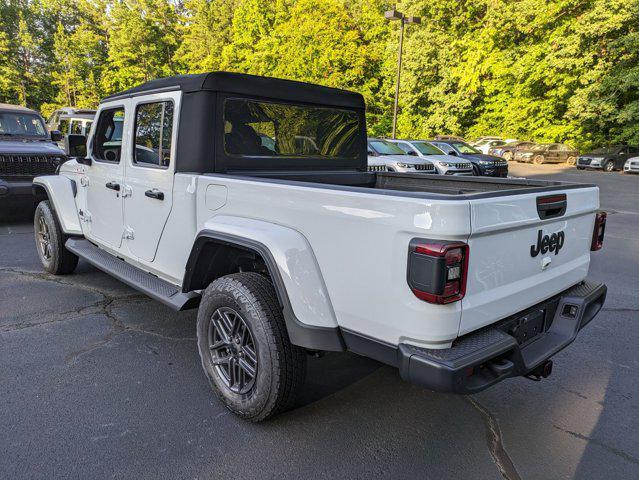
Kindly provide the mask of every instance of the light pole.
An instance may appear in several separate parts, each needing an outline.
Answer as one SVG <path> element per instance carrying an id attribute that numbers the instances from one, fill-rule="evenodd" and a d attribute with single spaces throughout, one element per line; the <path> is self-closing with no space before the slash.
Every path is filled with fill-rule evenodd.
<path id="1" fill-rule="evenodd" d="M 400 33 L 398 57 L 398 62 L 396 78 L 395 93 L 393 113 L 392 139 L 396 139 L 396 130 L 397 116 L 401 69 L 402 61 L 404 26 L 406 24 L 421 24 L 421 18 L 414 16 L 406 16 L 402 13 L 394 9 L 392 10 L 386 11 L 384 15 L 386 19 L 391 21 L 396 20 L 400 20 Z"/>

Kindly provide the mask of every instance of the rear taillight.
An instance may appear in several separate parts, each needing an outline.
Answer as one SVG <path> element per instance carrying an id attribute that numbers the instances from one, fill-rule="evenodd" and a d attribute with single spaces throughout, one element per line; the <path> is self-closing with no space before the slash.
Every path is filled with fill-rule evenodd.
<path id="1" fill-rule="evenodd" d="M 596 212 L 596 214 L 591 245 L 591 251 L 596 251 L 601 249 L 603 245 L 607 215 L 607 213 L 603 211 Z"/>
<path id="2" fill-rule="evenodd" d="M 446 304 L 461 300 L 464 296 L 466 288 L 469 248 L 467 244 L 460 242 L 451 242 L 433 241 L 416 239 L 411 242 L 408 258 L 408 283 L 414 294 L 419 298 L 430 303 L 441 304 Z"/>

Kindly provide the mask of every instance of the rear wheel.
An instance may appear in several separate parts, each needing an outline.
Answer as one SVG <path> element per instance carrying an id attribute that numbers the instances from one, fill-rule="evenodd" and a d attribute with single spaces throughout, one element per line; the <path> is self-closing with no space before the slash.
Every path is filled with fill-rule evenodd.
<path id="1" fill-rule="evenodd" d="M 613 172 L 614 170 L 614 163 L 612 160 L 608 160 L 603 166 L 603 170 L 606 172 Z"/>
<path id="2" fill-rule="evenodd" d="M 532 163 L 536 165 L 539 165 L 544 163 L 544 157 L 541 155 L 537 155 L 533 157 Z"/>
<path id="3" fill-rule="evenodd" d="M 566 161 L 566 164 L 570 166 L 572 166 L 576 164 L 576 157 L 572 156 L 569 156 Z"/>
<path id="4" fill-rule="evenodd" d="M 76 268 L 78 261 L 78 257 L 66 249 L 64 245 L 66 237 L 63 233 L 56 216 L 48 200 L 45 200 L 40 202 L 36 208 L 34 215 L 34 227 L 37 252 L 44 269 L 48 272 L 55 275 L 62 275 L 70 273 Z"/>
<path id="5" fill-rule="evenodd" d="M 257 273 L 248 272 L 234 274 L 219 278 L 209 285 L 205 291 L 198 312 L 197 326 L 198 348 L 204 370 L 214 391 L 227 408 L 239 416 L 255 422 L 264 420 L 291 407 L 303 385 L 306 372 L 306 353 L 302 348 L 292 345 L 289 339 L 284 320 L 273 286 L 267 278 Z"/>

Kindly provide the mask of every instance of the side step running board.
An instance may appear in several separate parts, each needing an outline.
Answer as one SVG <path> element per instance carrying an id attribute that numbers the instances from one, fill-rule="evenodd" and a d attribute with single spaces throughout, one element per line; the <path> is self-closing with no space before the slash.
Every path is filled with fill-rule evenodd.
<path id="1" fill-rule="evenodd" d="M 177 311 L 185 310 L 198 307 L 200 300 L 200 295 L 195 292 L 182 293 L 180 288 L 138 268 L 110 254 L 84 239 L 69 238 L 65 244 L 67 249 L 99 269 L 111 275 L 119 280 Z"/>

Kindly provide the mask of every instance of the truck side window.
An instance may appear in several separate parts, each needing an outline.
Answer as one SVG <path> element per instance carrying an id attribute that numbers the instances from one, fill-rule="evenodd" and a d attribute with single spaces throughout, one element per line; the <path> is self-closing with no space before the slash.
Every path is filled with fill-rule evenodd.
<path id="1" fill-rule="evenodd" d="M 82 134 L 82 122 L 79 120 L 72 120 L 71 123 L 70 134 L 74 134 L 78 135 Z"/>
<path id="2" fill-rule="evenodd" d="M 93 155 L 97 161 L 102 161 L 119 163 L 121 154 L 124 117 L 125 112 L 123 107 L 116 107 L 103 110 L 100 114 L 94 138 L 93 147 Z"/>
<path id="3" fill-rule="evenodd" d="M 136 107 L 135 130 L 135 149 L 133 162 L 141 166 L 154 166 L 168 169 L 170 163 L 173 120 L 173 101 L 162 101 L 151 103 L 141 104 Z"/>
<path id="4" fill-rule="evenodd" d="M 357 113 L 345 109 L 269 102 L 238 98 L 229 98 L 224 101 L 224 148 L 227 155 L 271 157 L 319 157 L 331 159 L 350 159 L 357 158 L 359 154 L 359 117 Z"/>
<path id="5" fill-rule="evenodd" d="M 59 123 L 57 128 L 61 133 L 65 135 L 69 133 L 68 131 L 69 129 L 69 120 L 65 119 L 61 119 Z"/>

